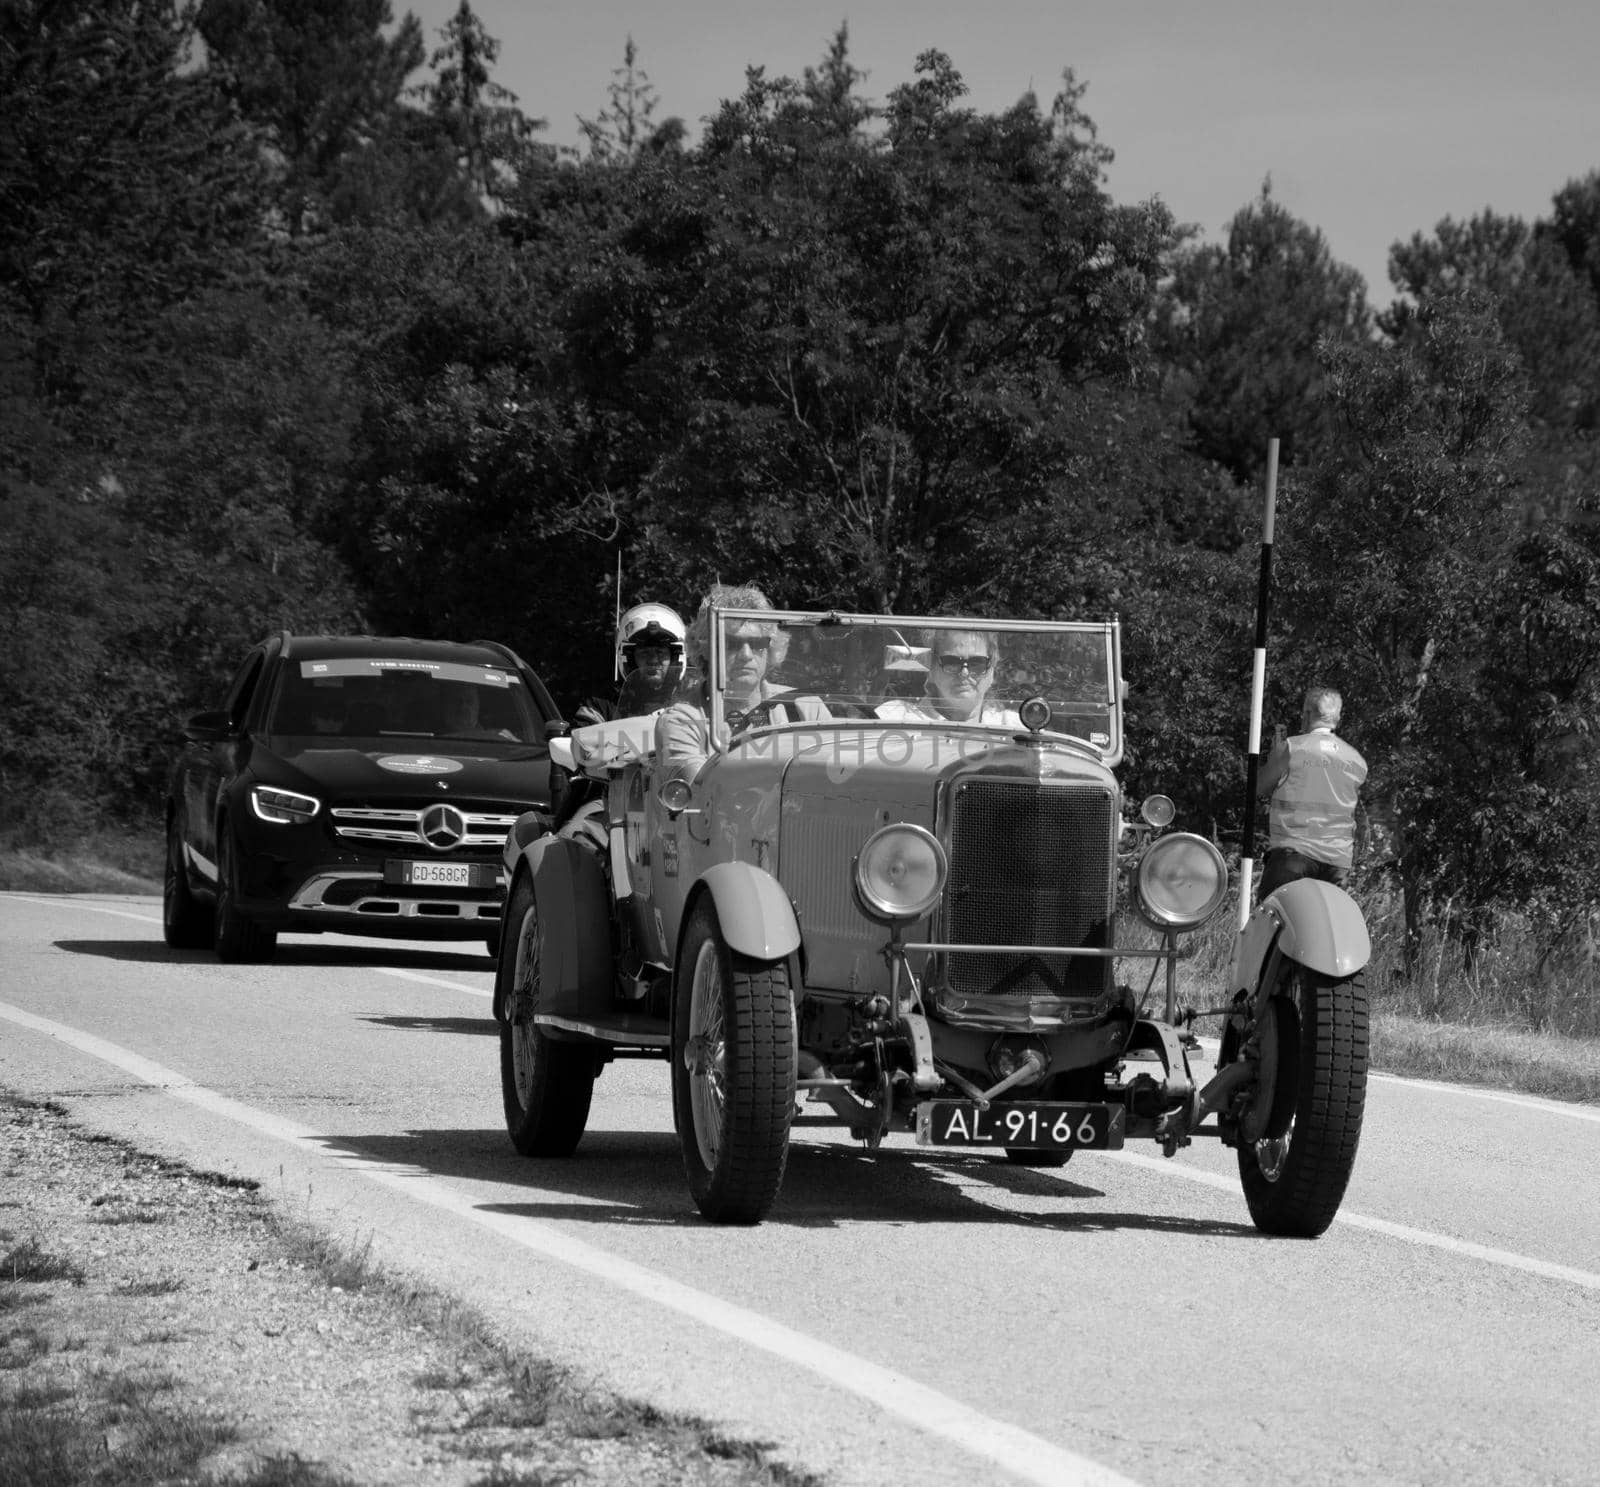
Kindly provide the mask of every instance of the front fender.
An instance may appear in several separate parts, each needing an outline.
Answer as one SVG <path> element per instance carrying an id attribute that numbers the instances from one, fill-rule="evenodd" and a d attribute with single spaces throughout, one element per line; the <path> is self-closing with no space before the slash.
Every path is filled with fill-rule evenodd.
<path id="1" fill-rule="evenodd" d="M 732 861 L 717 864 L 705 872 L 702 882 L 712 897 L 723 937 L 733 952 L 755 960 L 772 961 L 787 958 L 799 948 L 801 939 L 797 918 L 787 893 L 771 875 L 749 863 Z"/>
<path id="2" fill-rule="evenodd" d="M 517 866 L 529 845 L 549 830 L 550 815 L 538 810 L 530 810 L 520 815 L 509 830 L 502 848 L 502 859 L 508 885 L 514 878 Z"/>
<path id="3" fill-rule="evenodd" d="M 531 876 L 539 920 L 540 939 L 538 1011 L 588 1021 L 611 1008 L 614 982 L 609 891 L 599 858 L 587 844 L 547 834 L 526 845 L 516 861 L 512 882 L 524 873 Z M 498 976 L 494 1012 L 497 1019 L 503 1015 L 501 980 Z M 507 923 L 501 932 L 514 937 L 519 928 Z M 514 942 L 508 940 L 502 952 L 515 954 Z"/>
<path id="4" fill-rule="evenodd" d="M 1285 957 L 1333 979 L 1348 977 L 1366 965 L 1371 956 L 1371 943 L 1362 913 L 1350 895 L 1340 888 L 1316 879 L 1297 879 L 1276 890 L 1256 908 L 1238 938 L 1230 980 L 1230 992 L 1254 990 L 1269 951 L 1276 942 Z"/>

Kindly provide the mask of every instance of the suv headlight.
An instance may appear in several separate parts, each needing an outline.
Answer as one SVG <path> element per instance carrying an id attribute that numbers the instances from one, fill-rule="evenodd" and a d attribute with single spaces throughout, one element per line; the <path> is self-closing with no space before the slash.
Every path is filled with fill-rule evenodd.
<path id="1" fill-rule="evenodd" d="M 259 819 L 274 824 L 304 824 L 313 819 L 320 809 L 320 800 L 298 792 L 255 784 L 250 791 L 250 801 L 254 813 Z"/>
<path id="2" fill-rule="evenodd" d="M 949 870 L 944 849 L 932 833 L 920 826 L 902 823 L 888 825 L 875 832 L 862 847 L 855 864 L 855 883 L 863 906 L 876 917 L 891 920 L 914 920 L 929 912 L 939 899 Z"/>
<path id="3" fill-rule="evenodd" d="M 1140 913 L 1157 928 L 1183 930 L 1197 928 L 1211 917 L 1223 903 L 1228 885 L 1226 864 L 1215 844 L 1192 833 L 1178 833 L 1157 839 L 1144 853 L 1137 868 L 1136 897 Z"/>

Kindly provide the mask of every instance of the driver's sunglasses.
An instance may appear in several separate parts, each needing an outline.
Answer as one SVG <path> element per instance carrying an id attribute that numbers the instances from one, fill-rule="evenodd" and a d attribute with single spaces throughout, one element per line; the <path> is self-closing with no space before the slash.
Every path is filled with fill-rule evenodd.
<path id="1" fill-rule="evenodd" d="M 937 657 L 938 664 L 943 671 L 952 674 L 958 674 L 964 670 L 975 676 L 984 675 L 991 669 L 992 659 L 988 654 L 973 655 L 951 654 L 943 654 Z"/>
<path id="2" fill-rule="evenodd" d="M 728 635 L 726 639 L 726 648 L 730 654 L 735 653 L 741 649 L 747 647 L 754 653 L 765 653 L 770 647 L 772 638 L 765 636 L 757 636 L 753 637 Z"/>

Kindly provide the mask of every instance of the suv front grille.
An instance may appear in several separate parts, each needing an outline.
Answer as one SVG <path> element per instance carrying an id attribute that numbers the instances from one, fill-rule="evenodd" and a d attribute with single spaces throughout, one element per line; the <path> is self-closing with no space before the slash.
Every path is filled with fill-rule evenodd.
<path id="1" fill-rule="evenodd" d="M 1115 904 L 1115 851 L 1118 814 L 1114 789 L 1101 784 L 973 777 L 957 781 L 951 791 L 948 822 L 949 877 L 943 903 L 946 942 L 1110 948 Z M 1084 997 L 1100 995 L 1111 987 L 1112 961 L 1108 958 L 953 952 L 948 955 L 948 985 L 961 996 Z"/>
<path id="2" fill-rule="evenodd" d="M 500 847 L 517 819 L 516 815 L 463 810 L 458 811 L 465 833 L 457 840 L 441 844 L 424 835 L 423 818 L 431 808 L 400 808 L 356 806 L 332 808 L 336 834 L 342 838 L 438 851 L 466 848 Z"/>

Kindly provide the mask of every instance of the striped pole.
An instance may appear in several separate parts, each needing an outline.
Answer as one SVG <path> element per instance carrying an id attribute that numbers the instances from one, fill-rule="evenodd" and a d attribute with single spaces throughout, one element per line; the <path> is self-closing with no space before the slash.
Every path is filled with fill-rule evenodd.
<path id="1" fill-rule="evenodd" d="M 1258 589 L 1249 732 L 1247 748 L 1246 795 L 1240 869 L 1239 928 L 1243 928 L 1251 913 L 1255 841 L 1256 793 L 1260 755 L 1267 636 L 1270 605 L 1272 547 L 1273 543 L 1279 440 L 1275 437 L 1269 440 L 1262 524 L 1262 538 Z"/>

